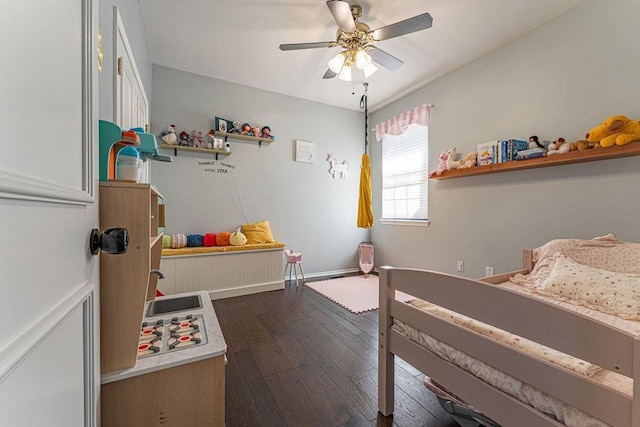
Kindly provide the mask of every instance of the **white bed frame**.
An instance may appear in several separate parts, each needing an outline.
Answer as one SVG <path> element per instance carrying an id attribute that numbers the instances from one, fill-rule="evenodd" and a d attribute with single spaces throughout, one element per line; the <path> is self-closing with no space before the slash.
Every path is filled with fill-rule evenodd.
<path id="1" fill-rule="evenodd" d="M 640 341 L 631 334 L 555 305 L 493 285 L 505 281 L 516 273 L 526 274 L 532 269 L 531 250 L 524 250 L 523 255 L 523 270 L 490 277 L 480 281 L 432 271 L 386 267 L 380 267 L 379 354 L 378 410 L 386 416 L 394 412 L 394 360 L 395 354 L 433 379 L 503 426 L 559 426 L 563 425 L 539 411 L 495 388 L 390 329 L 394 318 L 402 321 L 461 351 L 533 386 L 613 426 L 640 427 L 640 381 L 634 381 L 633 395 L 636 399 L 630 399 L 583 376 L 550 363 L 537 359 L 422 311 L 408 304 L 395 300 L 395 290 L 401 291 L 542 344 L 632 378 L 640 375 Z"/>

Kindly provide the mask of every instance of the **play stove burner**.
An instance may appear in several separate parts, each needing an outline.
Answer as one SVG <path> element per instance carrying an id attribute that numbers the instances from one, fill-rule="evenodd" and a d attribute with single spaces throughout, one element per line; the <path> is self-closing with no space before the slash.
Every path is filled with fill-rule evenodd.
<path id="1" fill-rule="evenodd" d="M 188 315 L 181 317 L 174 317 L 170 319 L 162 319 L 150 322 L 146 321 L 142 323 L 138 351 L 138 358 L 141 358 L 161 353 L 169 352 L 198 345 L 206 344 L 206 335 L 204 331 L 203 319 L 201 315 Z"/>

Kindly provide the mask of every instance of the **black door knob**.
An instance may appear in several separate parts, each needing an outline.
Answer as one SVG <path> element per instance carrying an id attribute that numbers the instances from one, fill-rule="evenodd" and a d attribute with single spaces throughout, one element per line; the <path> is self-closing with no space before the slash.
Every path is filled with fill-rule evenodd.
<path id="1" fill-rule="evenodd" d="M 97 255 L 101 249 L 105 254 L 121 254 L 126 253 L 129 241 L 128 229 L 124 228 L 111 228 L 102 233 L 97 229 L 92 230 L 90 238 L 90 250 L 93 255 Z"/>

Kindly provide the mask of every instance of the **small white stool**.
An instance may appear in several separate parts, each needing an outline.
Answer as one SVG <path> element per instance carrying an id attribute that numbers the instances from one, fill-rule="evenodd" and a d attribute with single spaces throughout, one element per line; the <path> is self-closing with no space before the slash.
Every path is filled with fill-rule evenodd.
<path id="1" fill-rule="evenodd" d="M 306 282 L 302 268 L 301 262 L 302 254 L 294 251 L 290 249 L 285 249 L 284 251 L 286 258 L 286 263 L 283 274 L 283 280 L 285 280 L 287 268 L 289 268 L 289 281 L 291 281 L 292 271 L 295 275 L 296 281 L 296 288 L 298 285 L 298 278 L 297 274 L 296 265 L 298 267 L 302 276 L 302 285 Z"/>

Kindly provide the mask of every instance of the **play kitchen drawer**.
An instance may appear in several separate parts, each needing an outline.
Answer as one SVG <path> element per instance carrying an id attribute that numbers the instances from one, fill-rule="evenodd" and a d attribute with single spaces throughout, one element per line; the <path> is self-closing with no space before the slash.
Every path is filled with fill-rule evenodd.
<path id="1" fill-rule="evenodd" d="M 103 427 L 116 426 L 120 427 L 133 426 L 137 427 L 154 426 L 224 426 L 224 361 L 226 346 L 214 309 L 206 291 L 160 297 L 145 306 L 143 322 L 140 326 L 140 336 L 137 361 L 134 367 L 101 375 L 101 423 Z"/>

